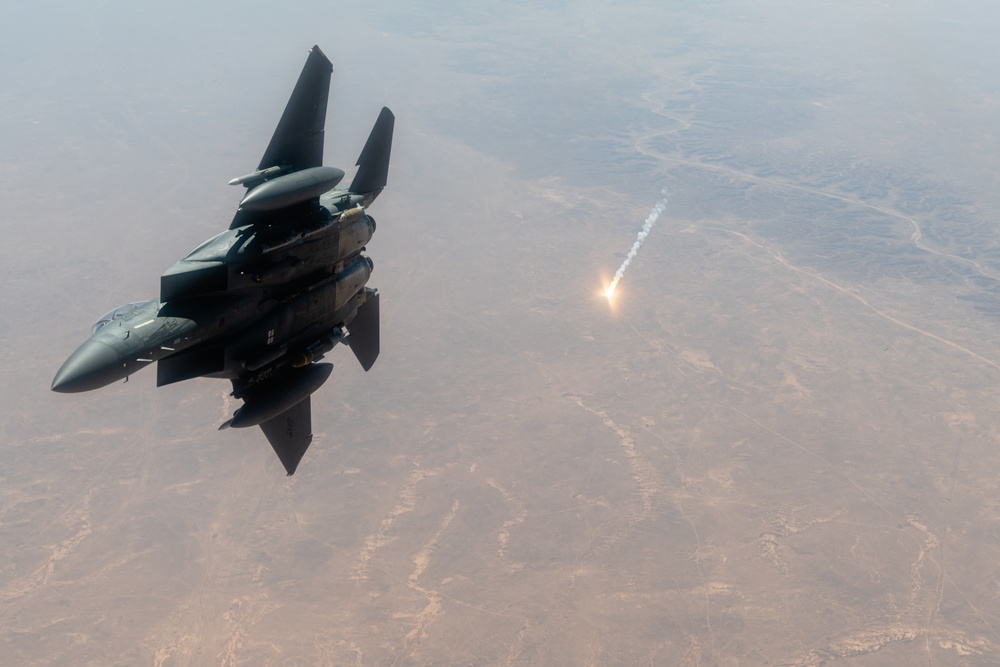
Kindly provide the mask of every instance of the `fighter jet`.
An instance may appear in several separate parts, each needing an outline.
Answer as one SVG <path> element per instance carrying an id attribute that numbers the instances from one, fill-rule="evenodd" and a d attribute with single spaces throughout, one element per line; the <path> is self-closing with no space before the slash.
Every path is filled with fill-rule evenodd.
<path id="1" fill-rule="evenodd" d="M 310 397 L 330 376 L 333 365 L 318 362 L 339 343 L 347 345 L 367 372 L 380 352 L 378 291 L 367 286 L 374 265 L 364 251 L 377 226 L 366 210 L 386 186 L 394 121 L 391 110 L 383 107 L 356 164 L 358 168 L 349 189 L 336 188 L 346 173 L 335 167 L 323 166 L 324 130 L 332 65 L 317 45 L 311 51 L 256 171 L 229 181 L 246 189 L 229 229 L 205 241 L 161 275 L 159 298 L 126 304 L 107 312 L 93 325 L 90 335 L 57 371 L 51 387 L 56 392 L 82 392 L 100 388 L 156 362 L 158 387 L 197 377 L 229 379 L 233 396 L 244 403 L 219 429 L 260 426 L 289 475 L 293 474 L 312 440 Z"/>

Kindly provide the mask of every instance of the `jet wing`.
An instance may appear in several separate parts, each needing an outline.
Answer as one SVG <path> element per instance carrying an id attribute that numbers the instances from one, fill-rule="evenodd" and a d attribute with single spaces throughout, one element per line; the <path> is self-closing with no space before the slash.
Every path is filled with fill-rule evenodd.
<path id="1" fill-rule="evenodd" d="M 332 69 L 332 64 L 318 46 L 314 46 L 310 53 L 270 142 L 258 166 L 258 171 L 274 166 L 284 167 L 288 172 L 322 166 L 324 143 L 324 131 Z"/>
<path id="2" fill-rule="evenodd" d="M 322 166 L 324 147 L 325 124 L 332 68 L 332 64 L 318 46 L 313 46 L 272 137 L 258 166 L 257 173 L 273 168 L 280 173 L 286 174 Z M 245 225 L 268 223 L 274 214 L 238 210 L 229 228 L 234 229 Z M 233 184 L 243 182 L 246 187 L 251 188 L 260 183 L 260 179 L 250 178 L 253 174 L 241 179 L 234 179 Z M 309 211 L 309 206 L 302 206 L 303 211 Z"/>
<path id="3" fill-rule="evenodd" d="M 290 477 L 293 474 L 312 441 L 311 422 L 311 408 L 310 399 L 308 395 L 304 400 L 277 416 L 260 424 L 262 430 Z"/>

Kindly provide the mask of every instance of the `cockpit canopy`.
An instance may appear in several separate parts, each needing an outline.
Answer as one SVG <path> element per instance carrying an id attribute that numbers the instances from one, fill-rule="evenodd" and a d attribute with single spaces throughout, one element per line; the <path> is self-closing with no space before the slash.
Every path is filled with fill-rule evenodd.
<path id="1" fill-rule="evenodd" d="M 113 321 L 127 319 L 128 316 L 138 309 L 149 304 L 153 303 L 153 300 L 133 302 L 118 307 L 107 312 L 96 321 L 91 330 L 91 337 L 105 326 Z"/>

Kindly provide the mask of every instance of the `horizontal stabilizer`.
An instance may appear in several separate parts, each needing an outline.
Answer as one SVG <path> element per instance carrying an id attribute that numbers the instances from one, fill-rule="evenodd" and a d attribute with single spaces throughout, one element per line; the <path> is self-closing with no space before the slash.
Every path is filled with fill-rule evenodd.
<path id="1" fill-rule="evenodd" d="M 389 165 L 394 123 L 394 114 L 384 106 L 357 161 L 359 168 L 350 187 L 351 192 L 359 194 L 373 193 L 372 200 L 386 186 Z"/>
<path id="2" fill-rule="evenodd" d="M 349 345 L 362 367 L 366 372 L 373 366 L 380 352 L 379 303 L 379 293 L 372 291 L 365 302 L 358 309 L 356 316 L 349 323 Z"/>
<path id="3" fill-rule="evenodd" d="M 225 364 L 225 355 L 223 347 L 196 348 L 160 359 L 157 363 L 157 386 L 162 386 L 223 371 Z"/>
<path id="4" fill-rule="evenodd" d="M 261 428 L 289 476 L 293 474 L 312 441 L 311 422 L 311 404 L 309 396 L 279 415 L 261 424 Z"/>

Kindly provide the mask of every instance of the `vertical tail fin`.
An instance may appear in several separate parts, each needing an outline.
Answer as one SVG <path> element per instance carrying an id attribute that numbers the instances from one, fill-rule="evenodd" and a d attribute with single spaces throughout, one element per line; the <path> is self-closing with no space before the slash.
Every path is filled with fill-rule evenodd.
<path id="1" fill-rule="evenodd" d="M 387 183 L 387 179 L 394 123 L 394 115 L 387 107 L 383 107 L 367 141 L 356 163 L 359 167 L 350 188 L 351 192 L 359 194 L 371 194 L 370 201 L 375 199 Z"/>

